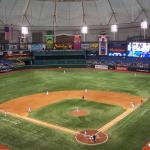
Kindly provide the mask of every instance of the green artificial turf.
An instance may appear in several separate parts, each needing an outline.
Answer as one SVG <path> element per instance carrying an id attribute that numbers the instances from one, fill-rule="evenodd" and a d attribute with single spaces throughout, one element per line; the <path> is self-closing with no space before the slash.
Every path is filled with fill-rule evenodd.
<path id="1" fill-rule="evenodd" d="M 129 93 L 135 95 L 145 96 L 149 95 L 150 91 L 150 79 L 150 75 L 146 74 L 137 74 L 135 78 L 134 73 L 122 73 L 107 71 L 100 71 L 81 69 L 79 70 L 67 70 L 65 75 L 62 70 L 54 71 L 47 70 L 33 71 L 29 71 L 17 72 L 9 74 L 4 74 L 0 75 L 0 103 L 19 97 L 27 95 L 30 95 L 34 93 L 46 92 L 47 90 L 51 91 L 70 90 L 80 90 L 87 89 L 100 90 L 109 91 L 124 92 Z"/>
<path id="2" fill-rule="evenodd" d="M 97 146 L 87 146 L 78 144 L 74 139 L 74 136 L 61 132 L 57 131 L 53 129 L 49 129 L 26 122 L 25 121 L 10 117 L 6 119 L 11 121 L 1 120 L 5 117 L 0 117 L 0 143 L 5 144 L 13 150 L 94 150 L 141 150 L 142 146 L 150 139 L 150 111 L 148 111 L 150 108 L 150 99 L 141 107 L 127 117 L 116 125 L 114 126 L 107 132 L 109 136 L 109 141 L 105 144 Z M 83 70 L 68 70 L 65 75 L 62 71 L 48 71 L 44 70 L 38 71 L 22 72 L 18 72 L 10 74 L 4 74 L 0 75 L 0 103 L 7 101 L 14 98 L 35 93 L 44 92 L 48 90 L 50 91 L 69 90 L 91 89 L 108 91 L 125 92 L 130 94 L 137 95 L 144 97 L 150 97 L 150 75 L 148 74 L 138 74 L 134 77 L 134 73 L 121 73 L 115 72 L 105 71 Z M 16 125 L 11 122 L 17 121 L 20 123 Z"/>
<path id="3" fill-rule="evenodd" d="M 7 116 L 8 117 L 4 117 L 4 115 L 0 115 L 0 143 L 6 145 L 12 149 L 13 150 L 94 150 L 141 150 L 142 146 L 148 141 L 150 140 L 150 111 L 145 112 L 146 109 L 147 111 L 150 107 L 150 98 L 146 103 L 137 110 L 127 117 L 122 121 L 115 126 L 110 129 L 107 133 L 109 135 L 109 139 L 107 143 L 101 145 L 95 146 L 88 146 L 82 145 L 77 143 L 72 135 L 52 129 L 50 129 L 43 127 L 18 119 Z M 14 124 L 16 121 L 17 125 Z M 10 121 L 5 121 L 8 120 Z"/>
<path id="4" fill-rule="evenodd" d="M 123 108 L 119 107 L 119 106 L 103 104 L 85 100 L 77 99 L 73 99 L 71 100 L 66 100 L 53 104 L 47 106 L 34 111 L 31 113 L 30 114 L 31 117 L 44 121 L 62 126 L 78 130 L 85 129 L 97 129 L 109 122 L 113 119 L 119 115 L 124 112 Z M 89 113 L 85 116 L 77 117 L 70 115 L 70 112 L 77 109 L 76 107 L 78 107 L 78 109 L 82 109 L 87 111 Z"/>

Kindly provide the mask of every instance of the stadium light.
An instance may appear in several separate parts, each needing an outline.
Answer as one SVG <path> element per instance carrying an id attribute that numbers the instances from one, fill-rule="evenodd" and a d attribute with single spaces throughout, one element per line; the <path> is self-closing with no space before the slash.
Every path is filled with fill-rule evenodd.
<path id="1" fill-rule="evenodd" d="M 144 40 L 146 36 L 146 29 L 148 29 L 148 22 L 146 21 L 142 21 L 141 24 L 141 29 L 143 29 L 144 33 Z"/>
<path id="2" fill-rule="evenodd" d="M 115 23 L 114 25 L 111 25 L 111 32 L 116 32 L 114 33 L 118 32 L 118 27 Z"/>
<path id="3" fill-rule="evenodd" d="M 82 26 L 81 31 L 82 35 L 83 33 L 84 43 L 85 41 L 86 36 L 85 36 L 88 32 L 88 27 L 86 26 Z"/>
<path id="4" fill-rule="evenodd" d="M 118 27 L 115 23 L 114 25 L 111 25 L 111 32 L 114 33 L 114 41 L 115 39 L 115 35 L 118 31 Z"/>
<path id="5" fill-rule="evenodd" d="M 28 27 L 21 27 L 21 33 L 25 35 L 29 34 L 28 33 Z"/>
<path id="6" fill-rule="evenodd" d="M 88 27 L 87 26 L 83 26 L 81 29 L 81 33 L 86 34 L 88 33 Z"/>
<path id="7" fill-rule="evenodd" d="M 147 29 L 148 27 L 148 22 L 147 21 L 143 21 L 142 23 L 141 21 L 141 29 Z"/>

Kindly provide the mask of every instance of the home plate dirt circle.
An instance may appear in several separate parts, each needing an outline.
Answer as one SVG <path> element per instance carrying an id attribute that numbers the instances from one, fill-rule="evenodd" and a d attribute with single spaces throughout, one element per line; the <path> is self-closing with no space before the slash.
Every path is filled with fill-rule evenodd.
<path id="1" fill-rule="evenodd" d="M 108 138 L 108 135 L 102 132 L 100 132 L 96 130 L 83 130 L 85 131 L 81 131 L 75 135 L 76 140 L 80 143 L 82 144 L 89 145 L 97 145 L 102 144 L 106 142 L 107 142 Z M 96 137 L 95 142 L 93 139 L 93 135 L 97 136 Z"/>
<path id="2" fill-rule="evenodd" d="M 9 148 L 4 145 L 1 145 L 0 143 L 0 150 L 11 150 Z"/>
<path id="3" fill-rule="evenodd" d="M 88 115 L 88 112 L 86 110 L 80 109 L 75 109 L 69 112 L 71 116 L 79 117 Z"/>

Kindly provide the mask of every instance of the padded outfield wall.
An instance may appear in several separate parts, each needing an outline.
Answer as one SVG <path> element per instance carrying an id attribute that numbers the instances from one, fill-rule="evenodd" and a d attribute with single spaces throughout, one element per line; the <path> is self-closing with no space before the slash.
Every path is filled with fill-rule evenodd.
<path id="1" fill-rule="evenodd" d="M 61 51 L 57 50 L 59 51 L 39 52 L 33 52 L 33 65 L 46 65 L 58 67 L 61 66 L 61 67 L 65 66 L 69 66 L 67 65 L 74 67 L 72 66 L 80 67 L 80 66 L 84 67 L 86 64 L 86 52 L 84 51 L 71 51 L 69 50 Z"/>

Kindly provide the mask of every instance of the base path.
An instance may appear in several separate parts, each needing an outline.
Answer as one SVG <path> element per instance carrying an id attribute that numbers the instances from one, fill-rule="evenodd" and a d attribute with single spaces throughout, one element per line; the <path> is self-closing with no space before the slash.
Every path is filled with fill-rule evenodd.
<path id="1" fill-rule="evenodd" d="M 85 100 L 95 101 L 97 102 L 109 104 L 118 105 L 126 109 L 131 108 L 131 103 L 135 105 L 139 105 L 141 102 L 141 97 L 131 95 L 124 93 L 111 92 L 99 91 L 90 90 L 84 91 L 86 90 L 81 90 L 79 91 L 62 91 L 52 92 L 46 93 L 48 92 L 43 93 L 35 94 L 14 99 L 2 104 L 0 104 L 0 110 L 17 114 L 25 116 L 29 115 L 28 114 L 29 110 L 35 110 L 45 106 L 49 104 L 55 103 L 62 100 L 67 99 L 82 99 L 83 95 Z"/>
<path id="2" fill-rule="evenodd" d="M 61 131 L 72 134 L 76 134 L 78 132 L 76 131 L 71 129 L 56 125 L 52 124 L 42 121 L 31 118 L 24 116 L 19 115 L 11 113 L 8 113 L 6 114 L 16 118 L 22 119 L 35 124 L 43 126 L 49 128 Z"/>
<path id="3" fill-rule="evenodd" d="M 118 123 L 118 122 L 122 120 L 136 109 L 129 109 L 127 110 L 123 113 L 108 123 L 104 125 L 104 126 L 97 130 L 100 132 L 105 132 L 106 131 L 114 125 Z"/>
<path id="4" fill-rule="evenodd" d="M 99 133 L 102 133 L 106 131 L 118 122 L 128 115 L 138 107 L 132 108 L 130 108 L 134 105 L 135 106 L 139 106 L 141 103 L 141 97 L 135 96 L 130 95 L 125 93 L 109 92 L 99 91 L 87 90 L 83 90 L 81 91 L 67 91 L 49 92 L 41 93 L 28 96 L 21 97 L 7 102 L 2 104 L 0 104 L 0 111 L 4 113 L 6 113 L 14 117 L 16 117 L 36 124 L 50 128 L 51 128 L 65 132 L 76 135 L 78 131 L 73 130 L 63 127 L 45 122 L 31 118 L 27 117 L 29 111 L 35 110 L 48 105 L 54 103 L 61 101 L 65 99 L 82 99 L 84 96 L 84 100 L 97 101 L 95 102 L 110 104 L 114 105 L 118 105 L 126 109 L 126 111 L 122 114 L 99 129 L 98 130 Z"/>

